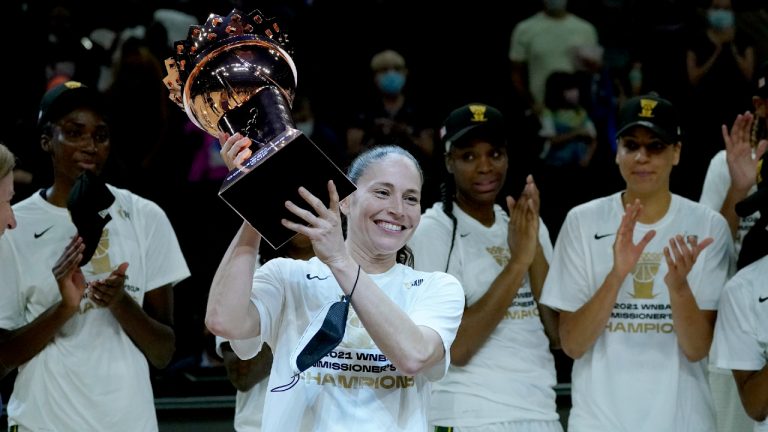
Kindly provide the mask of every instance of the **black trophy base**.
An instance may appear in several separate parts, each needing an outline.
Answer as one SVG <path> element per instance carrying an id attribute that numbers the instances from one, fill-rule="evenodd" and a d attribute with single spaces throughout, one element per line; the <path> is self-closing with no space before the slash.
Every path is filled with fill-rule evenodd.
<path id="1" fill-rule="evenodd" d="M 288 242 L 297 233 L 284 227 L 281 223 L 282 218 L 304 224 L 305 222 L 294 215 L 285 208 L 285 202 L 290 201 L 301 207 L 314 212 L 298 193 L 298 187 L 303 186 L 328 206 L 329 200 L 327 184 L 329 180 L 333 180 L 341 200 L 356 190 L 354 185 L 346 176 L 314 143 L 301 133 L 294 129 L 287 129 L 270 143 L 255 151 L 242 168 L 233 170 L 228 175 L 219 192 L 219 196 L 246 221 L 261 234 L 262 238 L 276 249 Z"/>

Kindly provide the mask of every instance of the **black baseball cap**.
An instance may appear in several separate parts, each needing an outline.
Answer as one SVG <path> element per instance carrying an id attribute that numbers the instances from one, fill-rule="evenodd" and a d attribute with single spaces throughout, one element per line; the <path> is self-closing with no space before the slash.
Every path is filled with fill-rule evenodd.
<path id="1" fill-rule="evenodd" d="M 471 103 L 458 108 L 451 112 L 444 122 L 439 132 L 440 139 L 444 143 L 445 151 L 449 151 L 452 145 L 464 138 L 480 136 L 495 140 L 505 141 L 505 124 L 503 116 L 500 111 L 495 108 L 485 104 L 479 103 Z"/>
<path id="2" fill-rule="evenodd" d="M 621 107 L 618 114 L 618 129 L 616 135 L 617 139 L 629 129 L 635 126 L 642 126 L 649 129 L 665 142 L 669 144 L 677 143 L 680 139 L 681 133 L 679 118 L 676 110 L 671 102 L 654 93 L 629 98 Z"/>
<path id="3" fill-rule="evenodd" d="M 101 93 L 77 81 L 68 81 L 52 88 L 45 93 L 41 101 L 38 117 L 38 128 L 50 122 L 54 122 L 76 109 L 86 107 L 91 108 L 102 115 L 106 115 L 106 105 Z"/>
<path id="4" fill-rule="evenodd" d="M 755 78 L 756 89 L 755 90 L 755 94 L 761 98 L 768 99 L 768 61 L 761 64 L 756 73 Z"/>

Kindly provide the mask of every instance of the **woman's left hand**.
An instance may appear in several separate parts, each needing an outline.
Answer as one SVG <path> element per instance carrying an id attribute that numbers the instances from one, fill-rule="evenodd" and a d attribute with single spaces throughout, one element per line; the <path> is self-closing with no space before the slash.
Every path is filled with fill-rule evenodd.
<path id="1" fill-rule="evenodd" d="M 687 280 L 687 276 L 692 268 L 701 252 L 714 241 L 712 237 L 708 237 L 699 244 L 695 236 L 689 236 L 687 241 L 682 235 L 678 235 L 669 240 L 669 246 L 664 248 L 664 253 L 668 267 L 668 271 L 664 278 L 665 282 L 670 289 L 676 289 L 684 284 Z"/>
<path id="2" fill-rule="evenodd" d="M 341 219 L 339 207 L 339 196 L 333 181 L 328 181 L 328 189 L 330 200 L 327 208 L 324 203 L 305 188 L 301 186 L 298 191 L 300 195 L 310 206 L 314 211 L 314 213 L 298 206 L 289 200 L 285 205 L 288 210 L 306 222 L 306 226 L 286 219 L 281 220 L 284 227 L 305 235 L 311 240 L 315 254 L 320 260 L 329 265 L 334 262 L 341 262 L 348 258 L 343 236 Z"/>
<path id="3" fill-rule="evenodd" d="M 127 277 L 125 273 L 128 267 L 128 263 L 124 262 L 117 267 L 106 279 L 94 281 L 89 284 L 89 297 L 97 306 L 104 307 L 113 307 L 122 298 L 125 293 L 124 288 L 125 281 Z"/>

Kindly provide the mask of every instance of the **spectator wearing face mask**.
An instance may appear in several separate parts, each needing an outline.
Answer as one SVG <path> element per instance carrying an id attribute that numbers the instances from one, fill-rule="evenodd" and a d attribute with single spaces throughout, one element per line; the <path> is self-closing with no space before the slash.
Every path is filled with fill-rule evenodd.
<path id="1" fill-rule="evenodd" d="M 427 113 L 414 102 L 415 95 L 406 91 L 409 73 L 404 56 L 394 50 L 388 49 L 377 53 L 371 59 L 370 65 L 375 91 L 363 104 L 363 108 L 353 115 L 346 133 L 348 159 L 352 159 L 366 149 L 379 145 L 396 145 L 409 151 L 419 162 L 425 171 L 425 182 L 422 198 L 422 205 L 428 205 L 438 199 L 437 188 L 431 171 L 434 140 L 434 130 Z"/>
<path id="2" fill-rule="evenodd" d="M 512 68 L 512 83 L 518 95 L 528 102 L 532 109 L 539 115 L 544 106 L 546 81 L 549 75 L 556 71 L 575 72 L 574 53 L 580 47 L 597 45 L 598 40 L 597 30 L 593 24 L 567 11 L 567 0 L 543 0 L 543 10 L 517 24 L 514 29 L 511 38 L 509 56 Z"/>
<path id="3" fill-rule="evenodd" d="M 687 171 L 690 177 L 703 179 L 709 161 L 723 146 L 720 130 L 721 125 L 732 123 L 736 115 L 751 109 L 752 83 L 755 66 L 753 41 L 736 28 L 731 0 L 709 0 L 708 7 L 701 12 L 704 23 L 698 32 L 694 33 L 689 41 L 686 59 L 690 106 L 684 110 L 690 141 L 696 143 L 697 151 L 691 154 L 687 164 L 680 166 Z M 691 191 L 692 196 L 699 196 L 701 189 Z M 701 187 L 702 182 L 687 182 Z"/>

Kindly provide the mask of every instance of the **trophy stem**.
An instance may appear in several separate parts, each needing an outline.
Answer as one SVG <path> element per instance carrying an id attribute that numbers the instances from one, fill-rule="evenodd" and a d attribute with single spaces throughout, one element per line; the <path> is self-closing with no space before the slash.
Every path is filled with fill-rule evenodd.
<path id="1" fill-rule="evenodd" d="M 274 86 L 265 86 L 242 105 L 223 114 L 218 123 L 220 129 L 232 135 L 239 132 L 262 145 L 268 143 L 274 138 L 285 131 L 287 127 L 294 127 L 294 122 L 291 113 L 289 104 L 281 90 Z"/>

